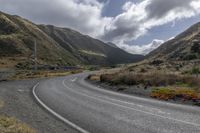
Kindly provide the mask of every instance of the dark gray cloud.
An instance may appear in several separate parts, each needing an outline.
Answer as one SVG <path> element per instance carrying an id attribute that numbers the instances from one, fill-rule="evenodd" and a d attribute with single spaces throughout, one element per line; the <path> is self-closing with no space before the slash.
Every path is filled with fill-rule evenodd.
<path id="1" fill-rule="evenodd" d="M 145 9 L 147 13 L 148 16 L 147 19 L 153 19 L 151 18 L 157 19 L 167 15 L 170 11 L 177 10 L 177 11 L 180 10 L 178 11 L 184 10 L 182 11 L 187 10 L 193 10 L 193 7 L 190 5 L 191 1 L 196 1 L 194 0 L 151 0 L 148 5 L 147 5 Z"/>
<path id="2" fill-rule="evenodd" d="M 115 21 L 112 26 L 117 27 L 117 28 L 112 29 L 114 30 L 109 29 L 105 29 L 104 34 L 102 38 L 104 40 L 109 41 L 113 41 L 113 38 L 118 38 L 120 41 L 120 39 L 126 37 L 126 38 L 130 38 L 132 39 L 136 34 L 140 34 L 136 32 L 140 31 L 139 30 L 138 24 L 128 24 L 128 22 L 126 21 Z"/>

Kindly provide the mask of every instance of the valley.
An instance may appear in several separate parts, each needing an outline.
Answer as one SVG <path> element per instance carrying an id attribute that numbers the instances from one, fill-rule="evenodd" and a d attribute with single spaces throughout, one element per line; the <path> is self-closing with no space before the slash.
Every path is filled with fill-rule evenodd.
<path id="1" fill-rule="evenodd" d="M 124 36 L 125 40 L 122 39 L 118 44 L 100 39 L 96 39 L 88 35 L 72 29 L 48 24 L 37 24 L 32 21 L 16 15 L 0 12 L 0 132 L 5 133 L 9 132 L 14 133 L 74 133 L 78 132 L 83 133 L 144 133 L 167 132 L 196 133 L 200 132 L 200 114 L 199 110 L 200 102 L 200 23 L 196 23 L 180 34 L 170 40 L 166 41 L 157 48 L 149 47 L 152 51 L 146 55 L 138 54 L 129 51 L 134 51 L 141 50 L 143 46 L 136 46 L 132 47 L 126 41 L 133 36 L 141 36 L 131 32 L 131 25 L 122 22 L 130 17 L 127 17 L 117 22 L 117 18 L 113 23 L 114 27 L 104 26 L 105 35 L 108 34 L 105 38 L 115 36 L 119 39 L 121 33 L 127 32 Z M 119 24 L 125 24 L 117 29 Z M 142 31 L 146 32 L 149 30 L 144 28 Z M 129 49 L 127 50 L 124 45 L 128 45 Z M 122 10 L 128 10 L 126 6 Z M 113 30 L 114 33 L 110 33 L 109 30 Z M 104 19 L 108 21 L 113 19 Z M 133 39 L 130 43 L 134 43 Z"/>

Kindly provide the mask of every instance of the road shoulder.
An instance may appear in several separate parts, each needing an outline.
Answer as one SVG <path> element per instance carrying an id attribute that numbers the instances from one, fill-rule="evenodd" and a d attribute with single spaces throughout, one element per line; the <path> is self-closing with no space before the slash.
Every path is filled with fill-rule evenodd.
<path id="1" fill-rule="evenodd" d="M 66 133 L 71 132 L 69 133 L 73 133 L 77 132 L 75 131 L 70 127 L 59 120 L 50 114 L 46 111 L 39 105 L 37 103 L 33 97 L 32 94 L 32 88 L 39 80 L 34 79 L 36 80 L 13 81 L 5 82 L 0 82 L 0 99 L 4 101 L 4 107 L 0 110 L 0 114 L 3 115 L 16 118 L 29 125 L 39 131 L 39 133 Z"/>

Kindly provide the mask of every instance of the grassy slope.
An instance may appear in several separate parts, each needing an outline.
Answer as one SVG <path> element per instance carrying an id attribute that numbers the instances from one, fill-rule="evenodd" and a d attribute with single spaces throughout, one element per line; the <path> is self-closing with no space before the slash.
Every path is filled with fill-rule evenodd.
<path id="1" fill-rule="evenodd" d="M 50 36 L 64 48 L 69 51 L 75 56 L 83 62 L 87 64 L 93 63 L 94 64 L 111 64 L 128 63 L 137 61 L 142 59 L 144 57 L 140 55 L 134 55 L 127 53 L 119 48 L 115 48 L 96 39 L 94 39 L 86 35 L 83 35 L 73 30 L 65 28 L 60 28 L 53 26 L 48 25 L 48 26 L 43 25 L 39 25 L 40 29 Z M 91 53 L 97 53 L 95 54 L 88 54 L 85 52 L 81 52 L 83 51 L 87 51 Z M 116 58 L 116 54 L 120 57 L 121 58 Z M 101 56 L 101 55 L 105 55 L 106 56 Z"/>
<path id="2" fill-rule="evenodd" d="M 169 60 L 187 60 L 200 59 L 200 23 L 198 23 L 192 26 L 184 32 L 179 35 L 173 39 L 168 41 L 163 44 L 158 48 L 151 52 L 147 57 L 154 58 L 161 58 L 161 57 L 165 58 Z"/>
<path id="3" fill-rule="evenodd" d="M 14 67 L 18 63 L 22 64 L 26 67 L 30 67 L 32 63 L 34 44 L 34 39 L 36 39 L 38 52 L 38 64 L 59 65 L 66 65 L 89 64 L 113 64 L 132 62 L 137 61 L 143 57 L 139 55 L 133 55 L 129 54 L 118 48 L 114 48 L 100 41 L 84 35 L 70 29 L 54 27 L 54 26 L 37 25 L 27 20 L 17 16 L 14 16 L 3 13 L 0 12 L 0 65 L 2 67 Z M 89 54 L 82 52 L 83 50 L 98 54 Z M 122 57 L 120 58 L 116 58 L 116 54 Z M 106 55 L 104 56 L 98 56 L 100 55 Z"/>
<path id="4" fill-rule="evenodd" d="M 43 32 L 34 24 L 28 21 L 16 16 L 11 16 L 6 14 L 0 13 L 0 24 L 1 28 L 0 43 L 1 43 L 0 52 L 1 53 L 0 57 L 3 58 L 13 57 L 12 60 L 16 60 L 16 62 L 26 62 L 30 63 L 31 62 L 31 58 L 33 54 L 34 38 L 35 38 L 37 42 L 39 63 L 44 64 L 74 64 L 78 62 L 73 56 L 61 47 Z"/>

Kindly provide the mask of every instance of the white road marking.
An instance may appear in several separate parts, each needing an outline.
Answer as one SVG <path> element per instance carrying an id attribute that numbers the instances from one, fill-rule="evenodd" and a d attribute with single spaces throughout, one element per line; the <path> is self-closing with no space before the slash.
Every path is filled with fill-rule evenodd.
<path id="1" fill-rule="evenodd" d="M 132 106 L 136 106 L 140 108 L 142 108 L 149 111 L 153 112 L 157 112 L 157 113 L 170 115 L 170 113 L 166 112 L 163 111 L 157 108 L 143 106 L 143 105 L 136 104 L 125 101 L 120 100 L 111 98 L 106 96 L 94 96 L 96 97 L 103 98 L 101 99 L 106 99 L 114 101 L 116 101 L 127 104 Z"/>
<path id="2" fill-rule="evenodd" d="M 83 96 L 93 99 L 98 100 L 102 102 L 111 104 L 119 107 L 128 109 L 132 110 L 146 114 L 162 118 L 170 120 L 177 122 L 178 122 L 189 125 L 200 127 L 200 124 L 198 124 L 194 123 L 181 120 L 168 117 L 159 115 L 149 112 L 137 109 L 130 107 L 129 107 L 115 103 L 99 98 L 98 99 L 95 95 L 95 97 L 82 93 L 75 91 L 71 88 L 69 87 L 65 84 L 65 80 L 63 80 L 63 85 L 67 88 L 75 93 L 76 93 Z"/>
<path id="3" fill-rule="evenodd" d="M 167 113 L 163 111 L 162 111 L 159 109 L 150 107 L 146 107 L 142 105 L 132 103 L 125 101 L 120 100 L 107 97 L 101 96 L 96 96 L 104 99 L 113 100 L 111 101 L 116 101 L 130 105 L 139 107 L 140 108 L 146 109 L 147 110 L 151 110 L 152 112 L 156 112 L 155 111 L 159 113 L 161 113 L 161 112 L 166 114 L 170 114 L 171 113 Z"/>
<path id="4" fill-rule="evenodd" d="M 77 79 L 77 77 L 73 79 L 71 79 L 71 82 L 75 82 Z"/>
<path id="5" fill-rule="evenodd" d="M 65 123 L 72 127 L 73 128 L 81 133 L 90 133 L 77 125 L 68 120 L 54 111 L 54 110 L 49 107 L 39 99 L 40 98 L 36 95 L 35 90 L 39 84 L 38 82 L 33 88 L 32 92 L 34 96 L 37 101 L 38 102 L 48 111 L 55 116 L 61 120 Z"/>

